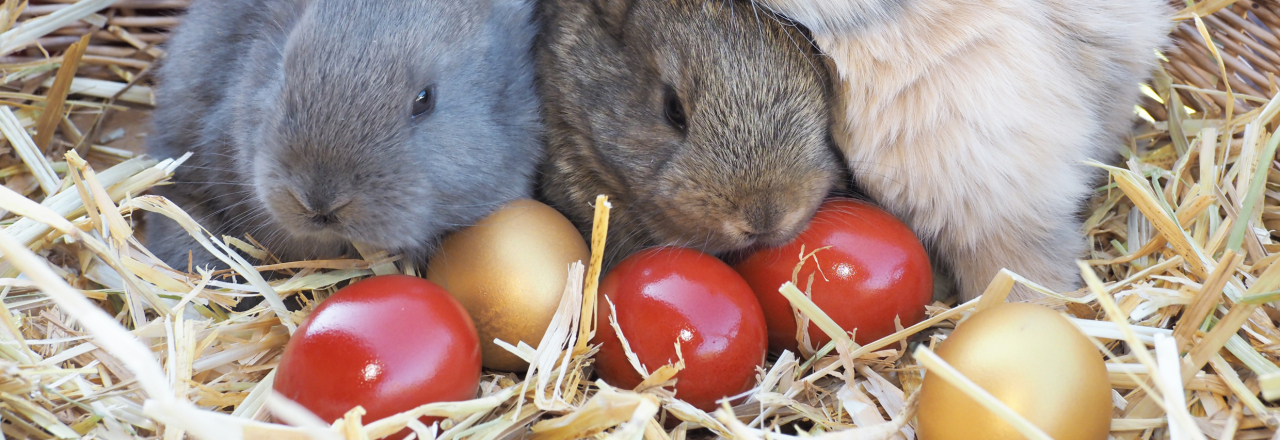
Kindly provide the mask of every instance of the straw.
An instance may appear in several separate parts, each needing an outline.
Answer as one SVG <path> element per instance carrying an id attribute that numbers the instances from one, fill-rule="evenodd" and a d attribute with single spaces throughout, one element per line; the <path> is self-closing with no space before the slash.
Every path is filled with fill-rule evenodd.
<path id="1" fill-rule="evenodd" d="M 996 273 L 979 299 L 930 303 L 922 323 L 902 322 L 895 333 L 861 346 L 809 299 L 813 289 L 797 274 L 782 292 L 794 306 L 803 351 L 765 360 L 751 389 L 709 413 L 696 409 L 670 391 L 675 373 L 688 366 L 689 343 L 676 341 L 679 357 L 667 366 L 635 364 L 644 375 L 641 387 L 619 390 L 594 376 L 594 331 L 615 331 L 597 298 L 609 217 L 608 197 L 596 199 L 591 261 L 557 270 L 568 281 L 555 317 L 538 345 L 503 345 L 531 363 L 519 374 L 486 371 L 474 400 L 431 403 L 376 421 L 353 409 L 344 419 L 323 421 L 271 391 L 280 355 L 297 323 L 338 287 L 375 274 L 420 272 L 400 256 L 362 252 L 359 259 L 279 262 L 253 236 L 214 237 L 173 202 L 147 193 L 185 165 L 186 157 L 157 161 L 138 150 L 146 124 L 125 124 L 154 105 L 152 71 L 187 0 L 63 0 L 29 4 L 11 0 L 0 5 L 0 51 L 4 51 L 0 122 L 0 227 L 0 433 L 17 438 L 181 439 L 186 438 L 378 439 L 407 428 L 423 439 L 612 438 L 675 440 L 713 436 L 744 438 L 915 439 L 916 401 L 926 373 L 957 382 L 931 350 L 964 318 L 1006 301 L 1016 285 L 1044 295 L 1033 302 L 1067 312 L 1105 358 L 1117 410 L 1110 435 L 1117 439 L 1176 438 L 1274 438 L 1280 417 L 1280 349 L 1280 241 L 1280 167 L 1277 163 L 1280 59 L 1280 5 L 1273 2 L 1213 0 L 1181 5 L 1171 34 L 1174 38 L 1144 95 L 1133 137 L 1111 143 L 1125 152 L 1125 163 L 1090 163 L 1109 176 L 1087 203 L 1088 250 L 1081 271 L 1086 288 L 1056 293 L 1009 269 Z M 172 218 L 200 245 L 228 267 L 219 271 L 166 267 L 133 235 L 148 226 L 134 215 L 141 210 Z M 834 339 L 824 347 L 810 347 L 809 322 Z M 249 311 L 232 311 L 239 299 L 259 294 L 267 301 Z M 982 396 L 982 389 L 960 386 L 992 408 L 1013 407 Z M 282 299 L 304 294 L 303 309 L 289 312 Z M 418 421 L 424 416 L 445 418 L 430 427 Z"/>

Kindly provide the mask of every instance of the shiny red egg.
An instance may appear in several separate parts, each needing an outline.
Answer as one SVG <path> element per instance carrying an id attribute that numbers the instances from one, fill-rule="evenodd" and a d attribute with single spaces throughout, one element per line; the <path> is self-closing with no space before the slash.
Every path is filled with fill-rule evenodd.
<path id="1" fill-rule="evenodd" d="M 695 250 L 669 247 L 644 250 L 624 259 L 602 280 L 599 290 L 597 329 L 593 343 L 602 344 L 596 358 L 596 372 L 608 383 L 619 388 L 634 389 L 643 379 L 628 360 L 609 319 L 611 301 L 615 308 L 618 324 L 640 362 L 650 373 L 678 360 L 675 345 L 679 341 L 686 368 L 676 375 L 675 397 L 707 412 L 717 407 L 717 400 L 744 392 L 754 386 L 757 367 L 762 367 L 767 348 L 765 318 L 750 287 L 732 268 L 714 257 Z"/>
<path id="2" fill-rule="evenodd" d="M 778 291 L 781 284 L 792 280 L 793 273 L 802 256 L 821 248 L 814 257 L 807 259 L 798 274 L 796 285 L 803 292 L 812 275 L 812 301 L 846 331 L 856 329 L 855 342 L 866 344 L 896 332 L 894 317 L 900 318 L 902 326 L 907 327 L 924 319 L 926 305 L 932 300 L 933 278 L 928 255 L 916 235 L 896 217 L 868 203 L 850 199 L 832 199 L 823 203 L 807 228 L 791 242 L 781 246 L 757 251 L 734 266 L 757 294 L 768 325 L 770 350 L 776 353 L 783 350 L 798 351 L 797 322 L 791 305 Z M 831 339 L 815 325 L 811 324 L 808 331 L 814 349 L 819 349 Z"/>
<path id="3" fill-rule="evenodd" d="M 465 309 L 443 289 L 424 279 L 403 275 L 387 275 L 372 277 L 346 286 L 324 301 L 304 320 L 286 346 L 277 370 L 274 389 L 308 409 L 328 423 L 340 418 L 358 404 L 367 411 L 363 419 L 366 424 L 432 402 L 469 400 L 476 396 L 481 373 L 480 347 L 476 329 Z M 409 434 L 406 430 L 391 438 L 399 438 Z M 423 419 L 428 426 L 434 420 Z"/>

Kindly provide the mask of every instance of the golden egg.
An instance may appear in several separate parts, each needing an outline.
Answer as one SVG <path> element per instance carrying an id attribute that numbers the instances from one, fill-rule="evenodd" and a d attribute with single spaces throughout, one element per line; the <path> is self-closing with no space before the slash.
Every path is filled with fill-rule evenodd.
<path id="1" fill-rule="evenodd" d="M 484 367 L 505 371 L 524 371 L 528 363 L 493 343 L 496 338 L 515 346 L 521 341 L 536 348 L 554 315 L 566 284 L 569 264 L 576 261 L 588 262 L 589 250 L 580 232 L 560 213 L 547 205 L 528 199 L 517 200 L 494 212 L 473 226 L 451 234 L 443 240 L 441 247 L 429 263 L 427 278 L 455 296 L 471 315 L 480 337 Z"/>
<path id="2" fill-rule="evenodd" d="M 1113 405 L 1108 375 L 1099 350 L 1069 321 L 1049 308 L 1027 304 L 1002 304 L 975 314 L 959 325 L 937 349 L 937 354 L 963 374 L 1056 440 L 1104 440 L 1108 438 Z M 920 395 L 917 415 L 919 439 L 924 440 L 979 439 L 1020 439 L 1025 438 L 1002 419 L 941 378 L 926 373 Z"/>

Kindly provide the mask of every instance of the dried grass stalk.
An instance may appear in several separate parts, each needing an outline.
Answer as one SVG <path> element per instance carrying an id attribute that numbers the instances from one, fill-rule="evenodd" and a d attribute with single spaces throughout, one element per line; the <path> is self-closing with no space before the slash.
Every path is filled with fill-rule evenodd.
<path id="1" fill-rule="evenodd" d="M 523 374 L 487 372 L 476 400 L 426 405 L 382 420 L 368 420 L 356 409 L 338 421 L 323 421 L 271 391 L 278 357 L 297 323 L 339 285 L 378 273 L 417 273 L 393 255 L 367 254 L 361 259 L 251 265 L 243 255 L 271 255 L 250 237 L 213 237 L 173 203 L 145 193 L 166 180 L 186 158 L 158 161 L 135 154 L 108 139 L 108 116 L 129 106 L 145 109 L 153 103 L 149 74 L 173 15 L 187 0 L 61 0 L 32 4 L 7 0 L 0 7 L 0 48 L 4 73 L 0 107 L 0 182 L 0 432 L 12 437 L 63 438 L 375 439 L 409 428 L 420 438 L 633 438 L 682 440 L 710 435 L 741 439 L 777 438 L 914 439 L 917 394 L 925 373 L 962 383 L 929 349 L 972 313 L 1004 302 L 1015 284 L 1046 294 L 1039 302 L 1066 312 L 1106 358 L 1118 415 L 1112 422 L 1113 438 L 1272 438 L 1280 424 L 1280 407 L 1269 401 L 1280 395 L 1280 265 L 1273 230 L 1280 229 L 1280 136 L 1275 136 L 1280 70 L 1280 6 L 1272 1 L 1212 0 L 1185 5 L 1173 34 L 1175 41 L 1138 111 L 1143 117 L 1121 166 L 1104 165 L 1112 182 L 1098 189 L 1085 230 L 1092 244 L 1081 268 L 1088 287 L 1075 292 L 1052 292 L 1008 270 L 998 273 L 982 296 L 965 304 L 932 303 L 926 320 L 861 347 L 812 303 L 799 272 L 783 289 L 800 321 L 802 354 L 784 353 L 759 371 L 757 387 L 709 414 L 692 407 L 668 386 L 684 365 L 636 365 L 646 379 L 634 390 L 612 388 L 592 377 L 594 331 L 618 331 L 595 312 L 609 203 L 597 199 L 592 261 L 565 268 L 569 281 L 552 324 L 537 346 L 503 345 L 531 363 Z M 215 272 L 165 267 L 134 236 L 132 213 L 142 209 L 172 218 L 231 269 Z M 834 339 L 825 347 L 811 347 L 807 332 L 810 321 Z M 265 296 L 266 303 L 246 312 L 228 312 L 240 297 Z M 285 310 L 282 298 L 303 293 L 312 298 L 299 313 Z M 426 427 L 417 420 L 424 415 L 446 417 L 441 424 Z M 269 423 L 273 416 L 294 426 Z"/>

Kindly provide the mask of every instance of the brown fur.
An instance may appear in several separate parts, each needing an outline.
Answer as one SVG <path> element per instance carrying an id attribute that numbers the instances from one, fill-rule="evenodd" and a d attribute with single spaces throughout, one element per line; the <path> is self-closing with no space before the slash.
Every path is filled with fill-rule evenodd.
<path id="1" fill-rule="evenodd" d="M 802 33 L 748 3 L 717 0 L 549 0 L 542 3 L 545 28 L 538 44 L 537 61 L 549 137 L 548 156 L 541 169 L 540 196 L 563 212 L 587 234 L 591 227 L 594 197 L 608 194 L 613 207 L 606 258 L 609 265 L 637 250 L 654 245 L 684 245 L 716 253 L 785 242 L 803 229 L 824 197 L 840 182 L 841 163 L 829 135 L 831 94 L 825 69 Z M 685 132 L 668 121 L 665 110 L 668 86 L 678 95 L 688 123 Z"/>

